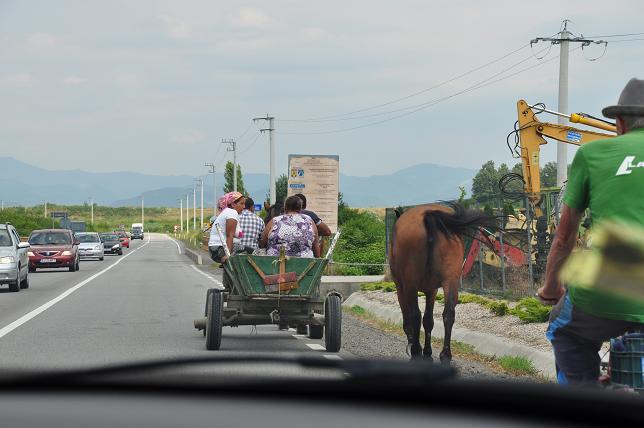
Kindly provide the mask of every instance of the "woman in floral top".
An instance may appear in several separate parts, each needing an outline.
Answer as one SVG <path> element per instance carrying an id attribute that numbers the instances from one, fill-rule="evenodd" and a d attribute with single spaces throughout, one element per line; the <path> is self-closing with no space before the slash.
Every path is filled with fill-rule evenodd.
<path id="1" fill-rule="evenodd" d="M 260 241 L 260 247 L 267 249 L 266 254 L 272 256 L 278 256 L 281 246 L 285 246 L 285 255 L 295 257 L 320 257 L 320 251 L 317 230 L 313 222 L 309 216 L 300 213 L 302 206 L 302 200 L 296 196 L 291 196 L 285 200 L 285 214 L 275 217 L 269 221 L 265 228 Z"/>

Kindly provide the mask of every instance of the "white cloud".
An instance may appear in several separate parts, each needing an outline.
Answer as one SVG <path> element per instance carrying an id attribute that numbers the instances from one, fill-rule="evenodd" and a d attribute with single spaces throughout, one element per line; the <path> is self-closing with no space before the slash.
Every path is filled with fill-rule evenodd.
<path id="1" fill-rule="evenodd" d="M 33 83 L 33 79 L 31 75 L 27 73 L 19 73 L 17 74 L 4 76 L 0 76 L 0 86 L 13 87 L 25 87 L 29 86 Z"/>
<path id="2" fill-rule="evenodd" d="M 273 20 L 267 15 L 259 9 L 251 7 L 243 7 L 230 17 L 229 21 L 233 26 L 243 28 L 250 28 L 265 29 L 273 24 Z"/>
<path id="3" fill-rule="evenodd" d="M 114 78 L 117 85 L 118 86 L 126 88 L 134 88 L 142 86 L 142 80 L 140 76 L 136 74 L 132 73 L 117 73 Z"/>
<path id="4" fill-rule="evenodd" d="M 159 18 L 164 24 L 167 35 L 171 38 L 181 40 L 185 39 L 189 39 L 193 34 L 191 26 L 186 22 L 171 16 L 165 15 L 161 15 Z"/>
<path id="5" fill-rule="evenodd" d="M 184 134 L 174 138 L 173 141 L 175 144 L 184 145 L 193 145 L 205 141 L 205 138 L 202 132 L 198 130 L 191 130 Z"/>
<path id="6" fill-rule="evenodd" d="M 328 33 L 324 30 L 318 27 L 307 27 L 302 30 L 303 35 L 308 39 L 315 40 L 319 40 L 327 37 Z"/>
<path id="7" fill-rule="evenodd" d="M 85 78 L 73 75 L 70 76 L 68 76 L 63 79 L 63 83 L 66 85 L 73 86 L 77 86 L 82 84 L 86 82 L 88 80 Z"/>
<path id="8" fill-rule="evenodd" d="M 26 44 L 29 48 L 36 49 L 50 49 L 54 47 L 59 43 L 60 40 L 61 39 L 48 33 L 40 32 L 30 35 L 26 40 Z"/>

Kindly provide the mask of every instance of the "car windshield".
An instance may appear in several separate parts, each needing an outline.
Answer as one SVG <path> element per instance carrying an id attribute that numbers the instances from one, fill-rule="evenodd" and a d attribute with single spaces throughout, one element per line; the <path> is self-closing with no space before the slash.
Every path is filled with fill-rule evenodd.
<path id="1" fill-rule="evenodd" d="M 249 357 L 312 357 L 324 361 L 425 361 L 455 368 L 458 378 L 541 384 L 612 383 L 642 389 L 642 337 L 622 337 L 630 330 L 644 330 L 644 133 L 644 1 L 391 1 L 379 0 L 327 1 L 5 0 L 0 2 L 0 223 L 0 271 L 0 388 L 4 372 L 85 369 L 158 360 Z M 259 372 L 281 380 L 302 372 L 263 367 Z M 232 385 L 244 367 L 221 370 Z M 381 382 L 397 395 L 396 376 L 385 375 Z M 9 246 L 27 236 L 30 245 Z M 547 403 L 533 403 L 547 415 Z"/>
<path id="2" fill-rule="evenodd" d="M 47 231 L 43 232 L 34 232 L 29 238 L 28 242 L 32 245 L 68 245 L 72 244 L 72 239 L 70 233 L 64 232 Z"/>
<path id="3" fill-rule="evenodd" d="M 82 243 L 93 243 L 100 242 L 100 239 L 98 235 L 94 234 L 76 234 L 75 236 L 78 241 Z"/>
<path id="4" fill-rule="evenodd" d="M 0 247 L 9 247 L 13 245 L 10 235 L 7 229 L 0 229 Z"/>

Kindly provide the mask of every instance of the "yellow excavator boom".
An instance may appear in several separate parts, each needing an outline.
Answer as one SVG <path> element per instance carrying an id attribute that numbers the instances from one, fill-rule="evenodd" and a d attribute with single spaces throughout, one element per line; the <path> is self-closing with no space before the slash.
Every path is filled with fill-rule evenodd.
<path id="1" fill-rule="evenodd" d="M 579 129 L 569 126 L 542 122 L 538 120 L 534 111 L 524 100 L 519 100 L 517 104 L 520 153 L 522 161 L 522 170 L 525 183 L 524 189 L 531 201 L 535 202 L 539 201 L 541 188 L 540 177 L 540 146 L 548 143 L 544 136 L 562 142 L 575 145 L 582 145 L 592 141 L 614 137 L 616 131 L 615 126 L 593 118 L 587 117 L 582 114 L 573 114 L 569 117 L 571 122 L 584 124 L 612 132 L 611 134 Z"/>

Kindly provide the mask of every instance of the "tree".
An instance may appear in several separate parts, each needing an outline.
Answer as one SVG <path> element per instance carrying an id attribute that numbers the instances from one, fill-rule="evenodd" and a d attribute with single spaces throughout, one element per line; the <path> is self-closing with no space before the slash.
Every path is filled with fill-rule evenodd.
<path id="1" fill-rule="evenodd" d="M 287 196 L 288 178 L 286 174 L 281 174 L 276 181 L 276 202 L 281 202 L 282 203 L 286 200 Z"/>
<path id="2" fill-rule="evenodd" d="M 494 203 L 496 200 L 499 193 L 498 186 L 499 175 L 495 167 L 494 162 L 490 160 L 483 165 L 473 179 L 472 186 L 472 197 L 477 203 L 484 204 Z M 508 169 L 506 165 L 504 169 Z"/>
<path id="3" fill-rule="evenodd" d="M 226 164 L 224 173 L 225 183 L 223 189 L 225 193 L 232 192 L 234 188 L 233 170 L 234 168 L 233 162 L 229 161 Z M 237 191 L 245 195 L 247 194 L 243 182 L 243 178 L 240 165 L 238 163 L 237 168 Z"/>
<path id="4" fill-rule="evenodd" d="M 551 187 L 556 186 L 557 180 L 557 166 L 556 162 L 548 162 L 540 169 L 541 185 L 543 187 Z"/>

